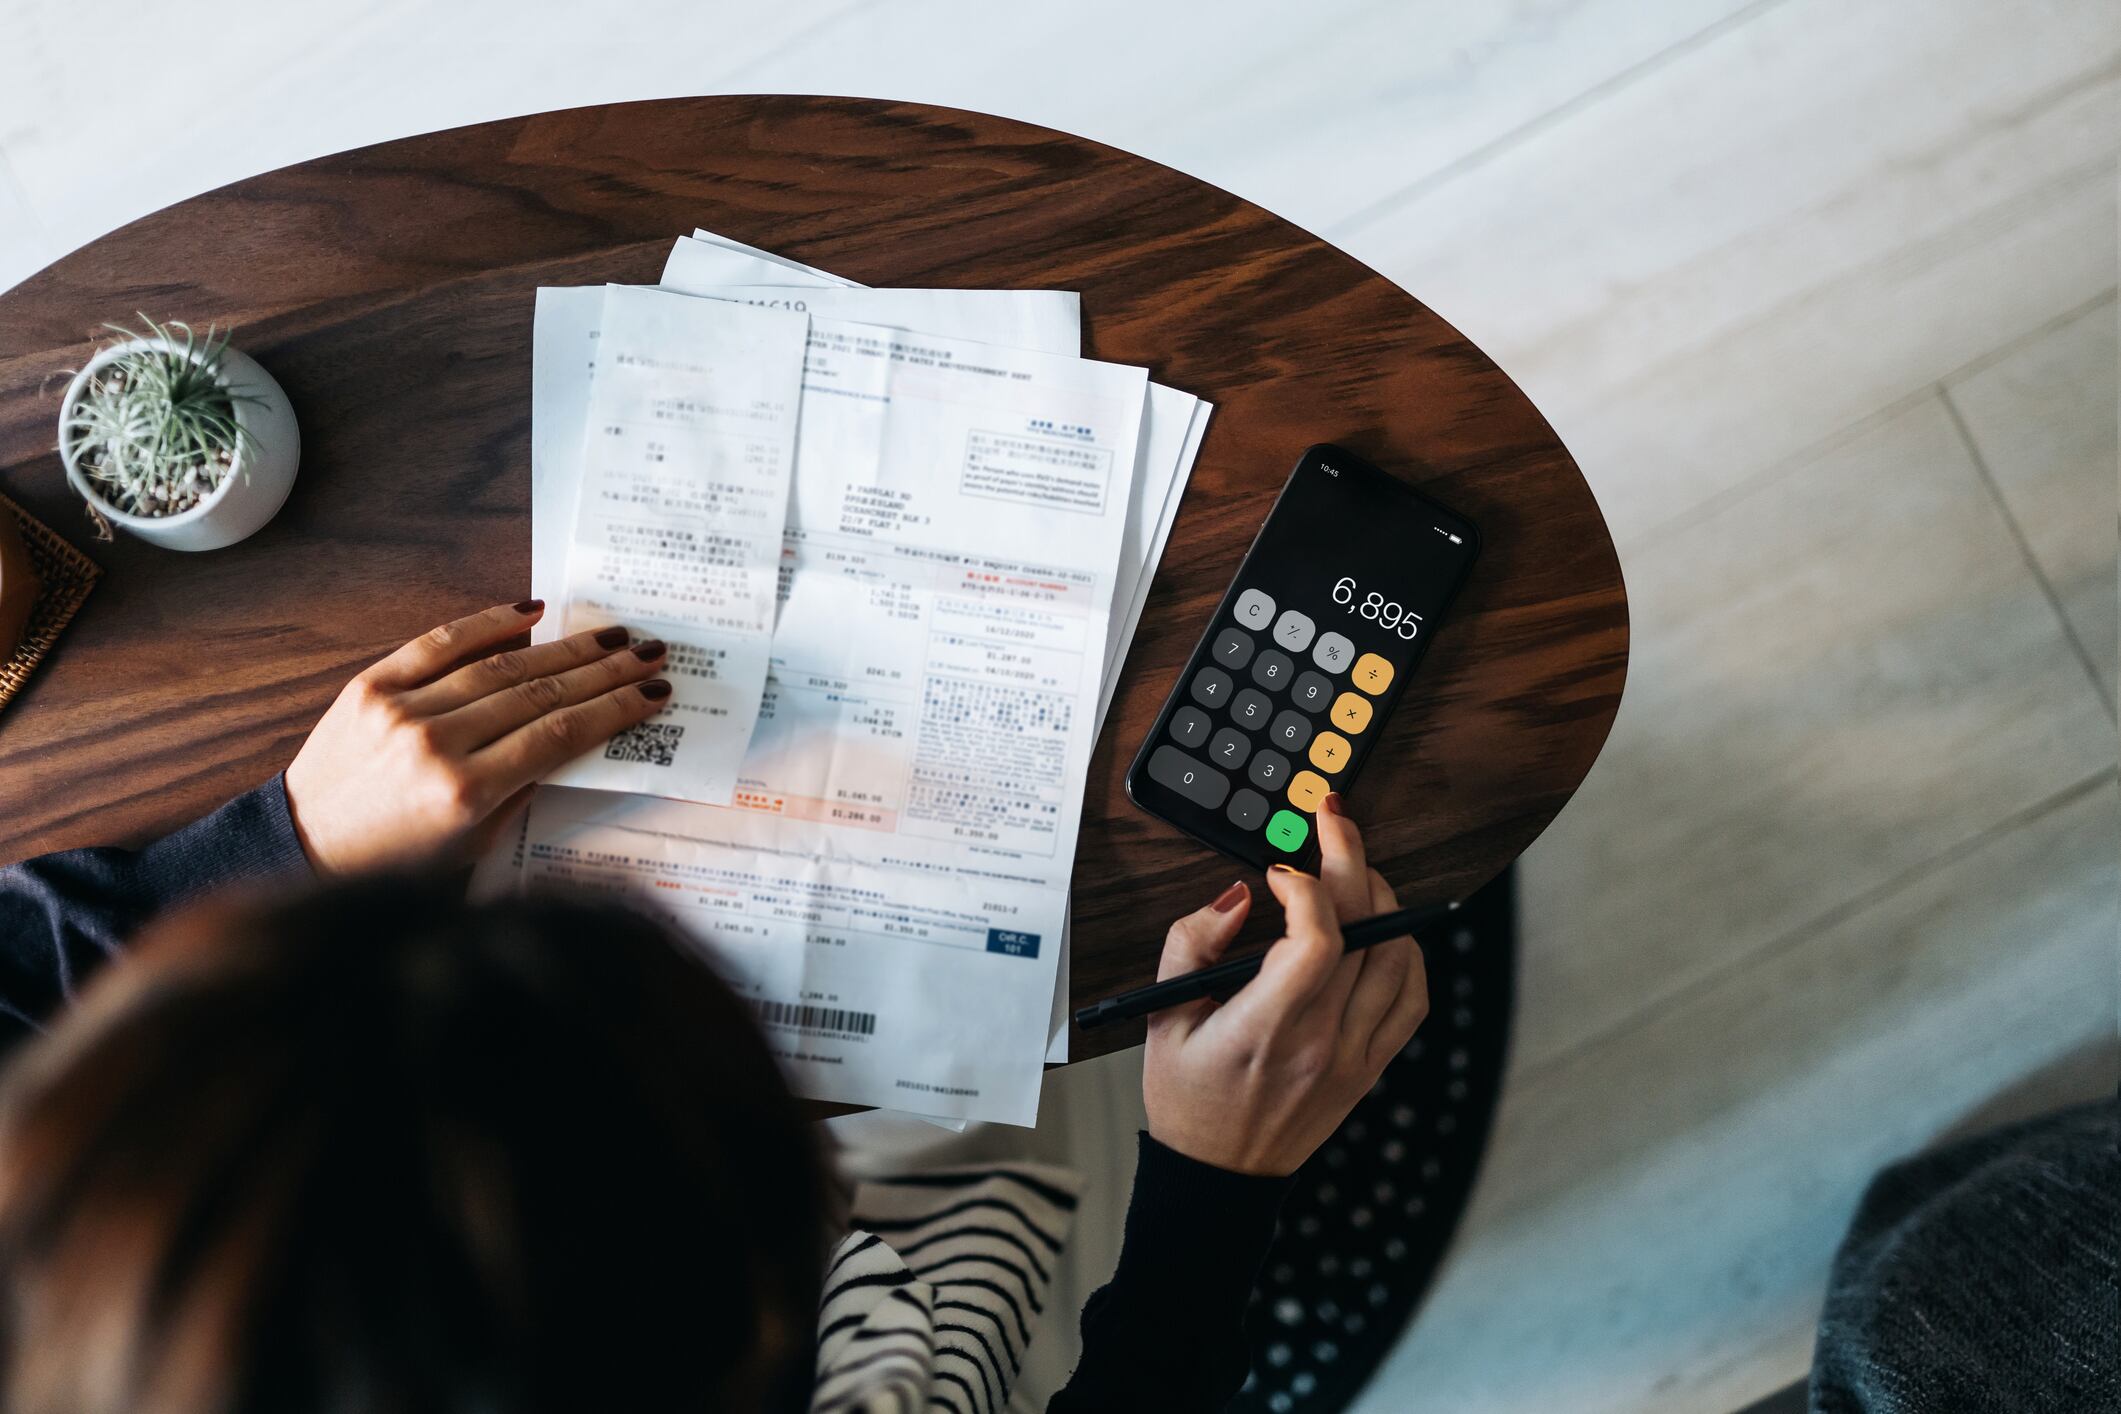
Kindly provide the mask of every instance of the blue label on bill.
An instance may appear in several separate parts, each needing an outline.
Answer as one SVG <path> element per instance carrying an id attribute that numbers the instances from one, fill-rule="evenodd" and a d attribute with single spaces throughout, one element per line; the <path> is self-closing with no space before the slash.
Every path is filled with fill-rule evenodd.
<path id="1" fill-rule="evenodd" d="M 987 952 L 1014 956 L 1034 958 L 1038 955 L 1040 937 L 1036 934 L 1022 931 L 990 928 L 987 935 Z"/>

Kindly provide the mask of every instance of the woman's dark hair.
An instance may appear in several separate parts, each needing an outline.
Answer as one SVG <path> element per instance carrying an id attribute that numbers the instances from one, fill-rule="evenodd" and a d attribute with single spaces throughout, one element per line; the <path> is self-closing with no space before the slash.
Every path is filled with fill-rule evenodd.
<path id="1" fill-rule="evenodd" d="M 217 908 L 172 920 L 93 986 L 75 1014 L 13 1062 L 0 1108 L 0 1399 L 8 1411 L 194 1412 L 707 1410 L 800 1407 L 805 1393 L 830 1191 L 821 1155 L 744 1004 L 661 926 L 611 907 L 536 898 L 476 907 L 440 881 L 392 879 L 346 884 L 266 909 Z"/>

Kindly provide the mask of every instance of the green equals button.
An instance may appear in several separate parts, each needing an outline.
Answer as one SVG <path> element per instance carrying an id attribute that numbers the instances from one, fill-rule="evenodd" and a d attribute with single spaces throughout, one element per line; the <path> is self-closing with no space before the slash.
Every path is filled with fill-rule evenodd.
<path id="1" fill-rule="evenodd" d="M 1265 836 L 1272 845 L 1285 852 L 1294 853 L 1304 845 L 1310 832 L 1308 821 L 1302 816 L 1286 809 L 1275 811 L 1265 827 Z"/>

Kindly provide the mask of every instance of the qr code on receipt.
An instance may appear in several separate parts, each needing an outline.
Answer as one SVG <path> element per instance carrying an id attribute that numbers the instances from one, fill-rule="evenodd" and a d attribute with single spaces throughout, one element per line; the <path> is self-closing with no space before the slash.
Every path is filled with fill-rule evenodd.
<path id="1" fill-rule="evenodd" d="M 644 722 L 618 734 L 608 744 L 604 753 L 606 759 L 622 762 L 649 764 L 667 768 L 674 764 L 676 749 L 684 731 L 684 725 L 664 722 Z"/>

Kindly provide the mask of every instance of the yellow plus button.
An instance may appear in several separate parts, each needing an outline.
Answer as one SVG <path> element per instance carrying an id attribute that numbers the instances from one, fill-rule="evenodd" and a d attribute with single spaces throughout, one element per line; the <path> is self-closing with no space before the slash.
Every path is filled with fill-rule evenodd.
<path id="1" fill-rule="evenodd" d="M 1352 692 L 1342 692 L 1336 700 L 1330 715 L 1334 724 L 1349 735 L 1359 734 L 1364 731 L 1372 719 L 1373 710 L 1369 699 Z"/>
<path id="2" fill-rule="evenodd" d="M 1310 762 L 1320 770 L 1330 774 L 1337 773 L 1346 765 L 1351 754 L 1350 743 L 1336 732 L 1322 730 L 1311 742 L 1308 755 Z"/>
<path id="3" fill-rule="evenodd" d="M 1388 689 L 1394 676 L 1393 665 L 1386 659 L 1374 653 L 1365 653 L 1354 663 L 1353 680 L 1356 686 L 1372 696 L 1380 695 Z"/>

